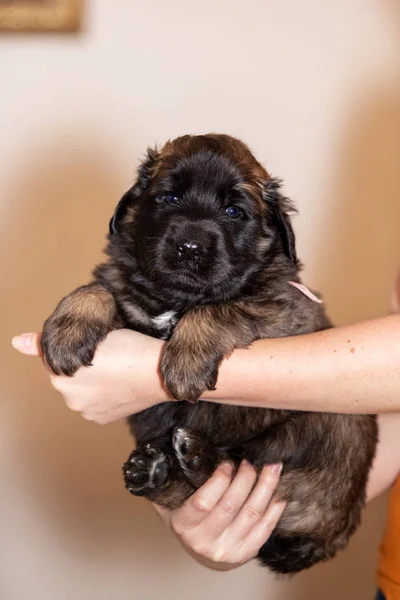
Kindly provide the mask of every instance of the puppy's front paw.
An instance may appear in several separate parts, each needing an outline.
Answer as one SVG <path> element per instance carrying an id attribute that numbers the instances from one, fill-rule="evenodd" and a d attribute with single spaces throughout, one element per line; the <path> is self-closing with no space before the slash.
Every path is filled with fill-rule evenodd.
<path id="1" fill-rule="evenodd" d="M 44 359 L 55 374 L 71 376 L 82 366 L 90 366 L 98 345 L 114 327 L 116 320 L 115 302 L 111 294 L 98 284 L 90 284 L 77 289 L 61 301 L 54 312 L 45 322 L 41 338 L 41 345 Z"/>
<path id="2" fill-rule="evenodd" d="M 45 323 L 41 338 L 41 345 L 44 359 L 52 371 L 57 375 L 63 374 L 71 377 L 81 366 L 90 366 L 92 362 L 98 343 L 108 334 L 101 328 L 94 328 L 90 323 L 86 326 L 81 322 L 73 320 L 59 319 L 55 312 Z"/>
<path id="3" fill-rule="evenodd" d="M 123 472 L 125 481 L 125 485 L 129 492 L 139 496 L 148 495 L 156 489 L 162 486 L 166 481 L 170 472 L 170 463 L 168 458 L 155 444 L 148 444 L 144 447 L 132 452 L 128 460 L 123 467 Z"/>
<path id="4" fill-rule="evenodd" d="M 174 398 L 178 400 L 186 400 L 194 403 L 202 394 L 206 390 L 214 390 L 217 382 L 219 361 L 213 357 L 189 348 L 175 340 L 171 339 L 164 348 L 160 366 L 160 370 L 165 386 Z"/>

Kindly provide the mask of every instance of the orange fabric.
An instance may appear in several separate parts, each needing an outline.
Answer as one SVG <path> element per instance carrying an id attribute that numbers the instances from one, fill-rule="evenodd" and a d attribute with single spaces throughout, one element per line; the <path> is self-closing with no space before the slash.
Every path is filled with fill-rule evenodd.
<path id="1" fill-rule="evenodd" d="M 380 547 L 377 579 L 380 588 L 386 597 L 386 600 L 400 600 L 400 478 L 398 478 L 390 494 L 389 501 L 386 529 L 383 540 Z"/>

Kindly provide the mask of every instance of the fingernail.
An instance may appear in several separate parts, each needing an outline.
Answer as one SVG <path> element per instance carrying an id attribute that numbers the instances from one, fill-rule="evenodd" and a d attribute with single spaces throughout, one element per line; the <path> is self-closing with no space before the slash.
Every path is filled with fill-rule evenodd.
<path id="1" fill-rule="evenodd" d="M 279 464 L 273 464 L 268 467 L 271 473 L 278 474 L 282 471 L 282 467 L 283 467 L 282 463 L 277 463 Z"/>
<path id="2" fill-rule="evenodd" d="M 221 466 L 221 470 L 225 473 L 229 475 L 232 475 L 233 469 L 233 467 L 231 463 L 223 463 Z"/>
<path id="3" fill-rule="evenodd" d="M 31 345 L 32 339 L 32 334 L 28 333 L 26 334 L 22 334 L 18 336 L 13 337 L 12 340 L 12 344 L 15 349 L 20 350 L 29 349 Z"/>

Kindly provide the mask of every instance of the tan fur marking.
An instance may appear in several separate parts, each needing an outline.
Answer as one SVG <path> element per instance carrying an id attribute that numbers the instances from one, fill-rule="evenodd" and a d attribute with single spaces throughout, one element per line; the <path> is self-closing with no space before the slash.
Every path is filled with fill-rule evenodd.
<path id="1" fill-rule="evenodd" d="M 177 324 L 171 339 L 165 347 L 161 364 L 161 370 L 166 385 L 174 398 L 196 400 L 207 389 L 213 389 L 216 383 L 219 364 L 224 357 L 232 352 L 235 348 L 248 346 L 256 337 L 255 333 L 239 308 L 233 304 L 225 305 L 201 306 L 188 311 Z"/>
<path id="2" fill-rule="evenodd" d="M 88 285 L 80 287 L 62 300 L 44 325 L 41 342 L 43 354 L 46 361 L 55 374 L 73 375 L 81 365 L 90 365 L 99 342 L 113 329 L 118 328 L 117 313 L 114 298 L 104 287 L 97 283 L 93 283 Z"/>

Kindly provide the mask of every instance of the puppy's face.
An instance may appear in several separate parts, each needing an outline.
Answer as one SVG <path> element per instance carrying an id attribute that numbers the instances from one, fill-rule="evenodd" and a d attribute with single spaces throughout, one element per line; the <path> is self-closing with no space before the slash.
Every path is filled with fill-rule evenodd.
<path id="1" fill-rule="evenodd" d="M 160 152 L 149 152 L 147 159 L 140 167 L 138 181 L 120 202 L 110 225 L 112 243 L 119 239 L 137 261 L 137 265 L 146 277 L 164 287 L 168 286 L 187 291 L 224 290 L 230 296 L 238 293 L 254 271 L 262 266 L 268 253 L 279 238 L 289 255 L 294 252 L 294 237 L 291 249 L 286 228 L 291 225 L 277 198 L 277 187 L 268 174 L 254 158 L 246 146 L 237 140 L 227 136 L 210 135 L 206 136 L 186 136 L 167 143 Z M 283 230 L 285 239 L 281 239 Z"/>

